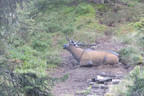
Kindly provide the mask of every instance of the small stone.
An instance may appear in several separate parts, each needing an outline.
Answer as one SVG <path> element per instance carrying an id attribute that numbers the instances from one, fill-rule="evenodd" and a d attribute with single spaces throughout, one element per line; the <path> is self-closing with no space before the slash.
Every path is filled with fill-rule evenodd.
<path id="1" fill-rule="evenodd" d="M 118 79 L 113 79 L 112 84 L 119 84 L 120 80 Z"/>
<path id="2" fill-rule="evenodd" d="M 122 79 L 123 77 L 124 76 L 118 75 L 116 75 L 115 79 Z"/>
<path id="3" fill-rule="evenodd" d="M 104 82 L 104 85 L 109 85 L 109 82 Z"/>
<path id="4" fill-rule="evenodd" d="M 91 79 L 92 82 L 96 82 L 96 79 L 94 78 Z"/>
<path id="5" fill-rule="evenodd" d="M 97 89 L 99 88 L 99 85 L 98 84 L 94 84 L 92 87 L 92 88 Z"/>
<path id="6" fill-rule="evenodd" d="M 102 87 L 101 85 L 101 89 L 108 89 L 108 86 L 103 85 Z"/>
<path id="7" fill-rule="evenodd" d="M 101 80 L 105 79 L 105 77 L 98 75 L 97 76 L 97 80 Z"/>
<path id="8" fill-rule="evenodd" d="M 94 85 L 95 82 L 89 82 L 89 85 Z"/>
<path id="9" fill-rule="evenodd" d="M 104 77 L 99 75 L 92 81 L 96 80 L 94 81 L 100 84 L 104 84 L 106 82 L 111 82 L 112 80 L 112 78 L 108 77 Z"/>
<path id="10" fill-rule="evenodd" d="M 93 95 L 86 95 L 89 96 L 95 96 Z"/>

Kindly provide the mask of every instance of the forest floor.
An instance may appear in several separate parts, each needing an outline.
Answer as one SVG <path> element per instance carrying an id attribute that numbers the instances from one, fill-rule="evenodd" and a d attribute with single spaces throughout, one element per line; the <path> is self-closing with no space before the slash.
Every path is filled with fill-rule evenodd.
<path id="1" fill-rule="evenodd" d="M 113 80 L 113 81 L 117 80 L 119 81 L 132 69 L 130 68 L 124 68 L 126 67 L 122 64 L 114 65 L 115 66 L 105 65 L 101 65 L 97 67 L 79 67 L 76 62 L 68 52 L 64 52 L 62 55 L 64 60 L 63 60 L 64 62 L 61 67 L 57 68 L 54 73 L 51 73 L 52 77 L 61 77 L 65 75 L 68 75 L 68 79 L 66 81 L 57 83 L 53 88 L 52 90 L 52 94 L 55 96 L 104 96 L 104 95 L 108 90 L 110 85 L 115 85 L 115 84 L 111 82 L 106 84 L 96 84 L 98 83 L 91 81 L 99 75 L 107 77 L 114 77 Z M 124 47 L 124 45 L 117 43 L 111 42 L 110 38 L 104 38 L 100 40 L 98 40 L 99 44 L 96 49 L 105 49 L 118 50 L 123 47 Z M 116 84 L 118 84 L 117 82 Z"/>

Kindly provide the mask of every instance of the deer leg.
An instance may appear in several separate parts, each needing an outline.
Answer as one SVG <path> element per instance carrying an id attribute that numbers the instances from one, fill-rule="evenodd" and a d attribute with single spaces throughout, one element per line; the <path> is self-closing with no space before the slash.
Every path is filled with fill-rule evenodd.
<path id="1" fill-rule="evenodd" d="M 105 66 L 107 58 L 106 56 L 105 56 L 104 55 L 103 61 L 102 61 Z"/>

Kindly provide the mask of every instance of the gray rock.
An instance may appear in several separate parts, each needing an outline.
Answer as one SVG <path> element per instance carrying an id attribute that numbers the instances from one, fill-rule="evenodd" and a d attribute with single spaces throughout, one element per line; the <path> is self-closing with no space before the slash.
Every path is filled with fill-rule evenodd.
<path id="1" fill-rule="evenodd" d="M 89 82 L 89 85 L 94 85 L 95 82 Z"/>
<path id="2" fill-rule="evenodd" d="M 102 84 L 104 84 L 106 82 L 111 82 L 112 80 L 113 79 L 109 77 L 105 77 L 98 75 L 96 75 L 98 76 L 94 79 L 92 81 Z"/>
<path id="3" fill-rule="evenodd" d="M 101 89 L 108 89 L 108 86 L 103 85 L 102 87 L 101 85 Z"/>
<path id="4" fill-rule="evenodd" d="M 94 89 L 96 89 L 100 88 L 98 84 L 96 84 L 92 85 L 93 90 Z"/>
<path id="5" fill-rule="evenodd" d="M 113 79 L 112 82 L 112 84 L 119 84 L 120 80 L 118 79 Z"/>

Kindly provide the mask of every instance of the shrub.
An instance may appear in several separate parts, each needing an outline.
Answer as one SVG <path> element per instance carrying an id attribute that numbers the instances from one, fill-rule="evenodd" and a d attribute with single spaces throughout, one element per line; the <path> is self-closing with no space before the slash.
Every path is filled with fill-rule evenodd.
<path id="1" fill-rule="evenodd" d="M 48 46 L 49 45 L 45 42 L 40 40 L 36 40 L 32 42 L 32 45 L 33 49 L 37 50 L 38 51 L 45 51 L 45 50 Z"/>
<path id="2" fill-rule="evenodd" d="M 97 3 L 96 8 L 99 12 L 105 12 L 109 10 L 111 8 L 109 7 L 105 4 L 98 4 Z"/>
<path id="3" fill-rule="evenodd" d="M 67 26 L 63 28 L 62 32 L 64 33 L 71 34 L 74 32 L 74 28 L 72 24 L 71 26 Z"/>
<path id="4" fill-rule="evenodd" d="M 140 51 L 138 49 L 131 47 L 126 47 L 128 48 L 124 48 L 119 51 L 120 55 L 121 62 L 125 64 L 131 65 L 135 65 L 141 63 L 143 63 L 143 58 Z"/>
<path id="5" fill-rule="evenodd" d="M 125 94 L 127 95 L 125 96 L 142 96 L 144 93 L 144 84 L 143 86 L 144 80 L 144 76 L 143 78 L 144 73 L 143 68 L 139 67 L 141 66 L 136 66 L 135 68 L 130 74 L 128 78 L 130 78 L 128 79 L 133 81 L 133 84 L 128 86 L 128 90 Z"/>
<path id="6" fill-rule="evenodd" d="M 143 96 L 144 92 L 144 83 L 143 85 L 144 81 L 144 76 L 143 78 L 144 72 L 144 67 L 137 66 L 129 73 L 130 74 L 126 76 L 118 85 L 111 87 L 110 91 L 108 92 L 106 96 L 109 96 L 110 93 L 112 96 Z M 121 90 L 122 89 L 124 90 Z"/>
<path id="7" fill-rule="evenodd" d="M 143 32 L 144 28 L 144 18 L 139 21 L 135 23 L 134 22 L 134 27 L 138 29 L 138 30 L 142 30 Z"/>
<path id="8" fill-rule="evenodd" d="M 52 52 L 47 52 L 45 56 L 44 57 L 47 61 L 47 66 L 50 68 L 56 67 L 61 64 L 62 61 L 60 60 L 62 60 L 60 56 L 59 52 L 53 50 Z"/>
<path id="9" fill-rule="evenodd" d="M 135 75 L 134 79 L 135 77 L 134 85 L 133 86 L 129 86 L 129 89 L 127 93 L 127 96 L 142 96 L 144 93 L 144 78 L 142 79 L 138 77 Z"/>
<path id="10" fill-rule="evenodd" d="M 89 4 L 83 3 L 84 4 L 80 4 L 76 7 L 75 12 L 77 15 L 78 16 L 82 15 L 91 14 L 95 13 L 95 10 L 93 6 Z"/>
<path id="11" fill-rule="evenodd" d="M 4 41 L 0 40 L 0 55 L 4 55 L 6 51 L 6 47 L 4 43 Z"/>
<path id="12" fill-rule="evenodd" d="M 31 47 L 25 46 L 21 46 L 23 47 L 19 47 L 10 51 L 8 57 L 11 59 L 15 59 L 23 61 L 21 62 L 21 66 L 18 67 L 21 67 L 17 69 L 20 70 L 24 70 L 31 69 L 36 70 L 39 65 L 39 68 L 43 68 L 43 72 L 45 72 L 46 64 L 46 60 L 40 58 L 40 54 L 35 50 L 34 51 Z"/>
<path id="13" fill-rule="evenodd" d="M 53 85 L 49 85 L 51 84 L 50 83 L 52 84 L 53 80 L 54 79 L 49 78 L 39 77 L 35 74 L 33 73 L 15 73 L 8 70 L 6 73 L 1 73 L 0 76 L 1 82 L 0 80 L 1 84 L 0 89 L 1 90 L 0 95 L 5 96 L 18 96 L 16 95 L 21 96 L 25 95 L 28 96 L 51 96 L 50 91 L 49 93 L 50 89 L 49 87 Z M 48 80 L 49 82 L 49 83 L 47 82 Z"/>

